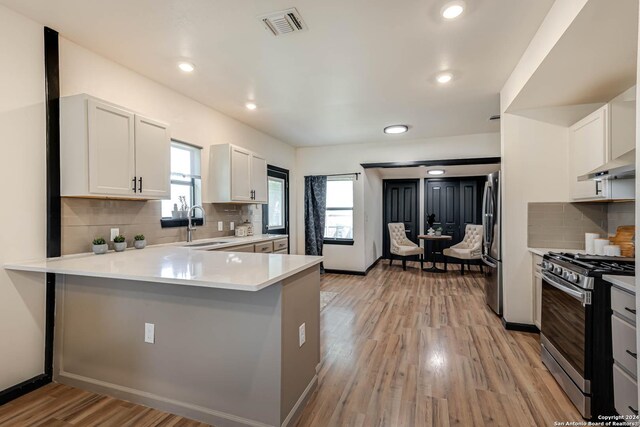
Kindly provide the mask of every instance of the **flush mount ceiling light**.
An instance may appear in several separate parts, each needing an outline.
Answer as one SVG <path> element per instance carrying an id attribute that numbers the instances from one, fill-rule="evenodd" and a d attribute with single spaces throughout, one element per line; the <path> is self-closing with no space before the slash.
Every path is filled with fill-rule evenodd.
<path id="1" fill-rule="evenodd" d="M 247 109 L 252 111 L 256 109 L 257 107 L 257 105 L 253 102 L 247 102 L 245 105 L 245 106 Z"/>
<path id="2" fill-rule="evenodd" d="M 443 175 L 445 172 L 445 170 L 439 169 L 432 169 L 434 170 L 429 170 L 427 173 L 430 175 Z"/>
<path id="3" fill-rule="evenodd" d="M 464 12 L 465 5 L 463 1 L 455 1 L 447 3 L 442 9 L 441 13 L 443 17 L 447 20 L 452 20 L 460 16 Z"/>
<path id="4" fill-rule="evenodd" d="M 408 131 L 408 126 L 406 125 L 392 125 L 384 128 L 384 133 L 389 134 L 399 134 L 404 133 Z"/>
<path id="5" fill-rule="evenodd" d="M 436 80 L 438 83 L 443 84 L 449 83 L 453 78 L 453 75 L 449 72 L 444 72 L 437 75 Z"/>
<path id="6" fill-rule="evenodd" d="M 184 72 L 189 73 L 193 72 L 195 68 L 194 64 L 187 62 L 179 62 L 178 65 L 179 69 L 183 71 Z"/>

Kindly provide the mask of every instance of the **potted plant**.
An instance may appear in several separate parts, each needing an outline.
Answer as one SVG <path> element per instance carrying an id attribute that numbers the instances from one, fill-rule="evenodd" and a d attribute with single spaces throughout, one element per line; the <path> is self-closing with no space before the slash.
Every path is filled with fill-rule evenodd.
<path id="1" fill-rule="evenodd" d="M 116 252 L 121 252 L 125 250 L 127 246 L 126 243 L 125 238 L 123 235 L 119 235 L 114 238 L 114 248 Z"/>
<path id="2" fill-rule="evenodd" d="M 106 240 L 102 237 L 98 237 L 93 240 L 92 245 L 92 249 L 94 253 L 94 254 L 98 255 L 99 254 L 105 254 L 108 250 L 108 246 Z"/>
<path id="3" fill-rule="evenodd" d="M 437 236 L 441 236 L 442 234 L 442 229 L 443 231 L 442 227 L 438 227 L 435 232 L 436 237 Z"/>
<path id="4" fill-rule="evenodd" d="M 144 235 L 143 234 L 139 234 L 134 236 L 134 245 L 136 249 L 144 249 L 146 246 L 146 240 Z"/>
<path id="5" fill-rule="evenodd" d="M 427 234 L 429 235 L 433 235 L 434 233 L 433 225 L 435 221 L 435 216 L 437 216 L 433 213 L 427 216 L 427 223 L 429 227 L 428 231 L 427 229 Z"/>

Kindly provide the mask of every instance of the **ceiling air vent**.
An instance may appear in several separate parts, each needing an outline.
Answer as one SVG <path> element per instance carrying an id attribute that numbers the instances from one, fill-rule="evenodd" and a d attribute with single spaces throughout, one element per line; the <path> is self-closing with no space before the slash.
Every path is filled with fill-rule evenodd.
<path id="1" fill-rule="evenodd" d="M 260 17 L 266 28 L 275 36 L 296 32 L 303 31 L 307 29 L 305 24 L 296 8 L 292 8 L 286 10 L 268 14 Z"/>

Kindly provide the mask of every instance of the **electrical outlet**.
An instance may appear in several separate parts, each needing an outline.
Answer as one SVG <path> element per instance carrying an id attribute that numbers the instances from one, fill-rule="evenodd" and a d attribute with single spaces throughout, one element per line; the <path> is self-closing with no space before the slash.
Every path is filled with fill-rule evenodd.
<path id="1" fill-rule="evenodd" d="M 306 325 L 307 324 L 303 323 L 299 326 L 299 347 L 303 347 L 302 346 L 306 341 L 306 329 L 305 331 Z"/>
<path id="2" fill-rule="evenodd" d="M 120 234 L 119 229 L 120 228 L 111 228 L 110 231 L 110 241 L 114 241 L 114 238 Z"/>
<path id="3" fill-rule="evenodd" d="M 230 231 L 234 231 L 235 229 L 235 224 L 232 220 L 230 223 Z"/>
<path id="4" fill-rule="evenodd" d="M 155 324 L 151 323 L 145 323 L 145 335 L 144 339 L 145 343 L 155 344 Z"/>
<path id="5" fill-rule="evenodd" d="M 223 221 L 218 221 L 218 231 L 222 231 L 224 230 L 224 226 Z"/>

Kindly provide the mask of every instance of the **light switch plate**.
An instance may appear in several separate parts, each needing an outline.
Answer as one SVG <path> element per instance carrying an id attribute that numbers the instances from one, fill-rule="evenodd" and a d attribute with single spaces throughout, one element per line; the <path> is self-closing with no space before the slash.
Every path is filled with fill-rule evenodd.
<path id="1" fill-rule="evenodd" d="M 110 231 L 110 241 L 114 241 L 114 238 L 120 234 L 119 229 L 120 228 L 111 228 Z"/>
<path id="2" fill-rule="evenodd" d="M 230 231 L 234 231 L 235 229 L 235 224 L 232 220 L 230 223 Z"/>
<path id="3" fill-rule="evenodd" d="M 218 231 L 222 231 L 224 230 L 224 226 L 223 221 L 218 221 Z"/>
<path id="4" fill-rule="evenodd" d="M 155 324 L 151 323 L 145 323 L 145 338 L 144 336 L 145 343 L 149 343 L 154 344 L 155 342 Z"/>
<path id="5" fill-rule="evenodd" d="M 307 324 L 303 323 L 299 326 L 299 347 L 303 347 L 302 346 L 306 341 L 306 325 Z"/>

